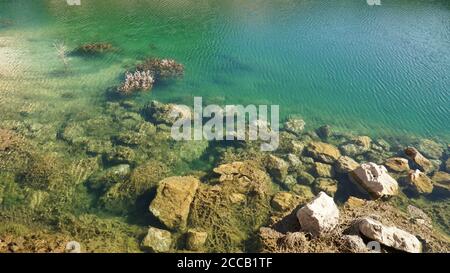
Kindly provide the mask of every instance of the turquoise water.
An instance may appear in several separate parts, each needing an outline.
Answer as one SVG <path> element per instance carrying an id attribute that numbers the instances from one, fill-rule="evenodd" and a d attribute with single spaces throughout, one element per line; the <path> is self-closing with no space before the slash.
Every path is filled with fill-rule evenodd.
<path id="1" fill-rule="evenodd" d="M 153 56 L 174 58 L 185 65 L 186 71 L 184 79 L 155 87 L 151 93 L 142 94 L 135 98 L 140 104 L 153 99 L 173 102 L 192 103 L 192 96 L 203 96 L 205 103 L 236 104 L 279 104 L 283 116 L 294 114 L 302 116 L 310 126 L 330 124 L 336 127 L 369 134 L 407 134 L 448 137 L 450 129 L 450 1 L 418 1 L 382 0 L 382 6 L 368 6 L 365 0 L 247 1 L 191 1 L 187 0 L 159 1 L 81 0 L 81 6 L 68 6 L 63 0 L 15 1 L 0 0 L 0 19 L 13 21 L 12 25 L 0 27 L 0 37 L 12 37 L 19 40 L 17 48 L 23 47 L 29 66 L 26 80 L 40 82 L 33 87 L 56 92 L 73 92 L 86 106 L 104 100 L 106 88 L 117 83 L 125 69 L 144 57 Z M 53 41 L 64 41 L 70 49 L 87 42 L 111 42 L 117 50 L 102 57 L 92 58 L 71 57 L 71 76 L 61 77 L 55 72 L 61 67 L 52 47 Z M 56 97 L 55 105 L 65 104 Z"/>

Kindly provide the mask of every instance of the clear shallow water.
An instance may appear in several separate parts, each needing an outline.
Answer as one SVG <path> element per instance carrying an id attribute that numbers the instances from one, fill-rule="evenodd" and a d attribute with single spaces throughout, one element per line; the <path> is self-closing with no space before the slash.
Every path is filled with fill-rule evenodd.
<path id="1" fill-rule="evenodd" d="M 80 7 L 70 7 L 63 1 L 12 1 L 0 0 L 0 18 L 11 20 L 13 25 L 0 28 L 0 37 L 12 37 L 19 40 L 18 47 L 23 47 L 28 65 L 25 82 L 29 81 L 29 87 L 56 93 L 72 92 L 79 98 L 78 104 L 91 106 L 104 99 L 106 88 L 117 83 L 124 70 L 141 59 L 150 56 L 175 58 L 186 66 L 186 73 L 183 79 L 154 89 L 151 93 L 142 94 L 135 99 L 142 103 L 154 99 L 171 102 L 192 103 L 192 96 L 204 96 L 204 103 L 237 104 L 279 104 L 283 115 L 296 114 L 302 116 L 312 127 L 326 123 L 337 127 L 370 134 L 405 134 L 437 136 L 448 139 L 450 129 L 450 3 L 446 1 L 417 1 L 382 0 L 382 6 L 370 7 L 362 0 L 326 1 L 313 0 L 305 1 L 187 1 L 155 1 L 83 0 Z M 71 76 L 57 76 L 61 66 L 56 57 L 52 45 L 55 40 L 64 41 L 71 49 L 88 42 L 110 42 L 119 50 L 99 58 L 87 58 L 71 57 Z M 64 101 L 55 95 L 52 102 L 63 111 L 70 111 Z"/>

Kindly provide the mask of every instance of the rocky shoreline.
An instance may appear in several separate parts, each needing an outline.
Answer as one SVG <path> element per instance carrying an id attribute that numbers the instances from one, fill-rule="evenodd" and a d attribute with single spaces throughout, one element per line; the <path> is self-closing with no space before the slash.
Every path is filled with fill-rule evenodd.
<path id="1" fill-rule="evenodd" d="M 83 252 L 186 252 L 367 252 L 367 242 L 379 242 L 381 252 L 449 252 L 449 236 L 439 230 L 449 230 L 450 158 L 448 145 L 428 139 L 407 143 L 334 132 L 330 126 L 323 126 L 314 131 L 305 131 L 303 120 L 292 118 L 286 121 L 280 135 L 280 148 L 273 153 L 261 152 L 257 142 L 240 142 L 173 141 L 170 136 L 171 119 L 168 115 L 174 105 L 152 102 L 142 107 L 129 100 L 106 102 L 103 115 L 94 117 L 72 116 L 58 128 L 51 130 L 37 124 L 5 120 L 0 122 L 0 218 L 5 224 L 0 230 L 0 252 L 41 251 L 56 252 L 67 251 L 62 246 L 74 240 L 80 243 Z M 39 144 L 50 141 L 55 145 L 41 149 Z M 35 247 L 43 244 L 42 239 L 49 242 L 47 248 Z M 424 199 L 442 201 L 423 204 Z M 39 223 L 29 222 L 38 217 Z"/>

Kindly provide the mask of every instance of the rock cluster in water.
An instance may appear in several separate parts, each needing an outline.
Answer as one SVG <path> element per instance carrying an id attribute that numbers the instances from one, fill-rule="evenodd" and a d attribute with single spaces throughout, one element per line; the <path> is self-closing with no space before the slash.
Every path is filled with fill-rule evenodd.
<path id="1" fill-rule="evenodd" d="M 135 92 L 140 91 L 147 91 L 152 89 L 154 84 L 160 81 L 178 77 L 182 76 L 184 72 L 184 66 L 171 59 L 166 59 L 150 58 L 139 64 L 135 67 L 135 71 L 131 73 L 127 71 L 123 82 L 117 89 L 118 92 L 123 95 L 129 95 Z"/>
<path id="2" fill-rule="evenodd" d="M 153 101 L 142 107 L 131 101 L 106 102 L 103 114 L 92 116 L 80 112 L 53 128 L 20 122 L 0 121 L 0 217 L 6 226 L 17 231 L 13 236 L 0 229 L 0 251 L 31 251 L 39 242 L 37 238 L 47 238 L 49 234 L 37 234 L 27 226 L 27 219 L 39 216 L 55 230 L 51 249 L 64 252 L 67 242 L 77 240 L 83 247 L 83 251 L 140 251 L 163 252 L 186 251 L 225 252 L 259 251 L 264 252 L 367 252 L 371 242 L 379 243 L 381 251 L 431 252 L 448 251 L 450 247 L 435 228 L 436 224 L 448 230 L 449 208 L 445 202 L 428 206 L 415 200 L 438 197 L 447 201 L 450 195 L 449 152 L 447 147 L 433 140 L 412 142 L 390 141 L 335 132 L 328 126 L 315 131 L 305 131 L 303 121 L 290 119 L 287 130 L 280 131 L 280 149 L 270 153 L 261 152 L 258 143 L 247 141 L 228 143 L 200 141 L 175 141 L 170 137 L 171 111 L 175 105 Z M 114 216 L 136 217 L 134 223 L 151 223 L 151 227 L 93 214 L 89 204 Z M 192 169 L 200 161 L 204 164 L 202 168 Z M 398 205 L 408 208 L 405 212 Z"/>

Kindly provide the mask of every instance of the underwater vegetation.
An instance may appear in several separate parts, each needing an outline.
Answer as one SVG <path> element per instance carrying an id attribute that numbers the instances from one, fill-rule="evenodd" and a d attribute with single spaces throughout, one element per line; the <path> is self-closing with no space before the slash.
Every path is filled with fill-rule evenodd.
<path id="1" fill-rule="evenodd" d="M 298 117 L 287 118 L 281 131 L 279 149 L 273 152 L 261 152 L 259 141 L 174 141 L 171 136 L 171 126 L 176 119 L 170 114 L 178 105 L 154 101 L 141 105 L 125 97 L 137 92 L 151 90 L 154 84 L 183 76 L 185 67 L 172 59 L 150 58 L 134 66 L 133 72 L 126 72 L 124 82 L 114 90 L 124 96 L 117 100 L 103 101 L 100 114 L 92 115 L 87 110 L 69 114 L 37 136 L 31 132 L 40 127 L 31 120 L 0 120 L 0 252 L 59 252 L 72 251 L 72 246 L 79 246 L 82 252 L 336 252 L 368 252 L 365 243 L 374 239 L 382 245 L 382 252 L 448 252 L 450 248 L 448 236 L 448 201 L 450 197 L 450 152 L 448 144 L 436 139 L 375 138 L 336 131 L 329 124 L 307 131 L 305 121 Z M 381 228 L 409 243 L 405 247 L 367 231 Z M 85 54 L 101 54 L 112 49 L 108 44 L 89 44 L 81 47 Z M 60 60 L 67 66 L 65 45 L 56 46 Z M 331 221 L 323 221 L 305 216 L 318 214 Z M 324 206 L 314 206 L 316 201 Z"/>
<path id="2" fill-rule="evenodd" d="M 116 89 L 120 94 L 126 96 L 131 94 L 137 91 L 147 91 L 152 89 L 154 84 L 160 81 L 166 80 L 182 76 L 184 72 L 184 66 L 171 59 L 166 59 L 150 58 L 137 65 L 133 73 L 126 71 L 124 82 Z"/>
<path id="3" fill-rule="evenodd" d="M 73 51 L 74 54 L 89 55 L 91 56 L 98 55 L 105 53 L 110 52 L 114 50 L 112 44 L 108 43 L 89 43 L 80 46 Z"/>
<path id="4" fill-rule="evenodd" d="M 355 231 L 357 220 L 370 215 L 387 226 L 395 226 L 421 239 L 421 252 L 449 251 L 448 236 L 440 230 L 448 230 L 447 203 L 432 206 L 422 203 L 427 199 L 449 200 L 448 148 L 439 142 L 429 139 L 402 144 L 400 140 L 392 141 L 336 132 L 329 126 L 306 132 L 303 121 L 289 119 L 280 135 L 280 149 L 270 153 L 261 152 L 258 143 L 243 141 L 233 143 L 197 141 L 176 142 L 170 138 L 170 105 L 155 101 L 140 108 L 131 101 L 107 102 L 103 116 L 85 118 L 68 118 L 58 131 L 58 142 L 65 147 L 64 154 L 40 150 L 35 140 L 23 136 L 22 127 L 0 129 L 0 217 L 4 224 L 0 232 L 0 250 L 5 251 L 66 251 L 63 245 L 76 240 L 84 252 L 137 252 L 144 251 L 161 252 L 184 251 L 219 252 L 322 252 L 365 252 L 351 243 L 370 240 L 367 236 Z M 322 192 L 333 197 L 340 212 L 339 220 L 331 231 L 314 238 L 299 223 L 295 213 Z M 349 174 L 367 162 L 386 166 L 386 172 L 381 166 L 378 183 L 383 184 L 386 175 L 398 182 L 398 190 L 389 197 L 372 200 L 367 188 L 357 185 L 366 178 L 354 182 Z M 414 180 L 409 171 L 426 159 L 433 167 Z M 434 188 L 421 192 L 422 184 L 431 182 Z M 200 169 L 193 167 L 199 159 L 206 164 Z M 40 240 L 32 238 L 45 238 L 49 243 L 44 249 Z M 380 242 L 388 246 L 382 250 L 390 253 L 390 242 Z M 415 206 L 417 210 L 405 209 L 409 206 Z M 414 154 L 410 152 L 412 147 L 417 147 Z M 41 220 L 32 222 L 37 217 Z"/>

